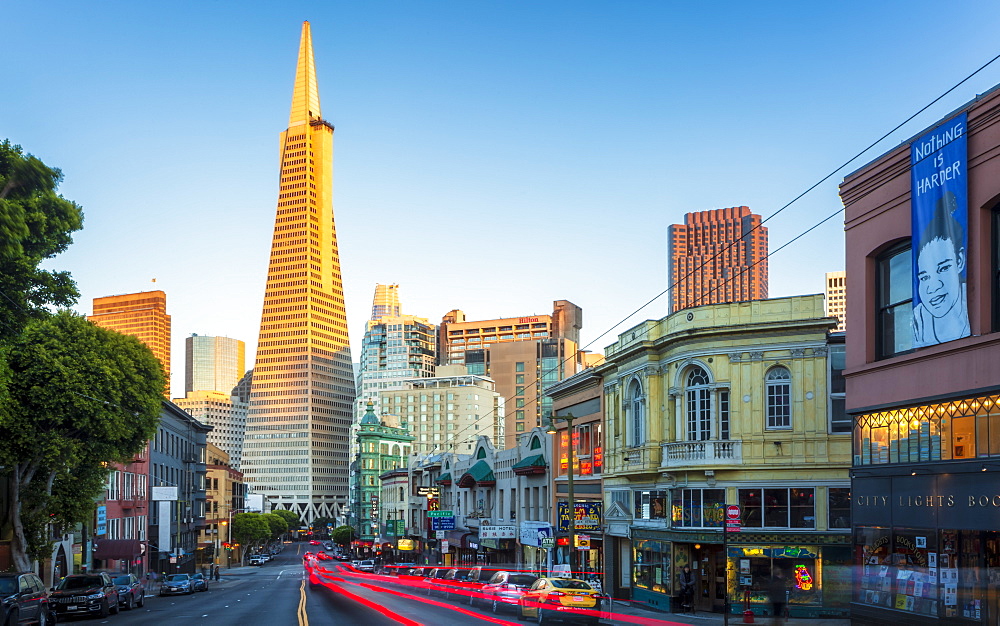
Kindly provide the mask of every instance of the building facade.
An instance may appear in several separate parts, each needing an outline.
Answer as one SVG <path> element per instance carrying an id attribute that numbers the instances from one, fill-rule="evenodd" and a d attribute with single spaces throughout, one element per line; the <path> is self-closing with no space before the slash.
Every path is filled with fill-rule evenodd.
<path id="1" fill-rule="evenodd" d="M 382 525 L 381 502 L 382 482 L 380 476 L 388 471 L 407 467 L 413 439 L 405 420 L 394 425 L 376 416 L 373 409 L 373 404 L 369 403 L 366 414 L 361 421 L 358 437 L 359 451 L 357 467 L 352 488 L 352 526 L 356 529 L 361 546 L 372 551 L 376 550 L 381 542 Z"/>
<path id="2" fill-rule="evenodd" d="M 108 476 L 104 502 L 98 506 L 94 537 L 94 550 L 90 566 L 95 570 L 103 569 L 133 573 L 140 577 L 148 571 L 149 565 L 147 543 L 148 513 L 150 504 L 148 487 L 149 475 L 149 448 L 148 446 L 127 464 L 114 464 Z"/>
<path id="3" fill-rule="evenodd" d="M 232 464 L 228 454 L 222 448 L 208 441 L 206 448 L 206 525 L 199 534 L 199 549 L 202 557 L 201 564 L 231 567 L 233 562 L 240 564 L 242 556 L 240 552 L 232 546 L 233 542 L 231 537 L 230 526 L 233 515 L 245 511 L 245 484 L 241 473 Z"/>
<path id="4" fill-rule="evenodd" d="M 162 405 L 161 418 L 156 434 L 150 444 L 150 505 L 148 538 L 149 568 L 160 573 L 194 573 L 198 560 L 198 534 L 205 528 L 206 500 L 205 481 L 207 472 L 206 459 L 207 434 L 212 427 L 200 422 L 174 404 L 165 401 Z"/>
<path id="5" fill-rule="evenodd" d="M 996 157 L 1000 144 L 1000 89 L 994 88 L 844 179 L 840 190 L 845 207 L 847 272 L 852 276 L 846 304 L 853 327 L 847 338 L 847 409 L 854 419 L 853 491 L 854 555 L 857 572 L 852 607 L 854 624 L 996 624 L 1000 618 L 1000 357 L 1000 163 Z"/>
<path id="6" fill-rule="evenodd" d="M 208 436 L 208 441 L 224 450 L 228 457 L 227 462 L 239 470 L 244 452 L 244 440 L 248 404 L 240 401 L 239 396 L 216 391 L 193 391 L 187 393 L 185 398 L 173 400 L 175 404 L 186 411 L 201 422 L 213 426 Z"/>
<path id="7" fill-rule="evenodd" d="M 165 396 L 169 398 L 171 374 L 171 318 L 166 311 L 166 296 L 164 291 L 153 291 L 102 297 L 93 299 L 93 313 L 87 319 L 99 326 L 138 338 L 150 349 L 163 366 L 166 380 Z"/>
<path id="8" fill-rule="evenodd" d="M 344 303 L 341 271 L 332 200 L 333 125 L 321 116 L 310 26 L 306 21 L 302 28 L 289 124 L 280 139 L 280 186 L 247 423 L 246 443 L 257 443 L 272 453 L 270 457 L 247 457 L 241 465 L 246 481 L 271 501 L 274 507 L 293 511 L 307 523 L 318 517 L 341 518 L 347 505 L 349 485 L 350 441 L 355 385 Z"/>
<path id="9" fill-rule="evenodd" d="M 838 320 L 838 324 L 835 330 L 839 332 L 846 332 L 846 271 L 838 271 L 836 272 L 829 272 L 825 274 L 825 286 L 824 293 L 825 297 L 826 315 L 830 317 L 836 317 Z"/>
<path id="10" fill-rule="evenodd" d="M 834 321 L 825 316 L 821 294 L 696 307 L 630 328 L 605 350 L 606 362 L 597 369 L 604 379 L 605 441 L 617 443 L 604 459 L 606 591 L 670 611 L 682 566 L 691 565 L 696 577 L 696 609 L 742 613 L 745 593 L 756 615 L 771 611 L 767 587 L 778 569 L 792 582 L 788 607 L 792 616 L 847 615 L 851 582 L 850 479 L 850 425 L 830 421 L 829 331 Z M 737 506 L 737 532 L 723 532 L 728 506 Z"/>
<path id="11" fill-rule="evenodd" d="M 685 308 L 707 304 L 766 299 L 768 295 L 768 229 L 762 225 L 761 216 L 751 213 L 747 206 L 686 213 L 684 224 L 671 225 L 668 230 L 668 314 Z"/>
<path id="12" fill-rule="evenodd" d="M 587 356 L 578 349 L 579 333 L 582 326 L 582 309 L 566 300 L 554 301 L 552 315 L 536 315 L 480 321 L 466 321 L 463 311 L 454 310 L 445 315 L 438 330 L 439 362 L 443 364 L 464 364 L 472 374 L 491 377 L 496 383 L 497 390 L 506 400 L 506 412 L 503 416 L 505 437 L 493 439 L 498 448 L 515 447 L 518 435 L 542 424 L 542 416 L 551 410 L 551 399 L 545 395 L 545 390 L 554 383 L 583 369 Z"/>
<path id="13" fill-rule="evenodd" d="M 496 442 L 504 439 L 504 399 L 496 390 L 496 384 L 488 377 L 468 374 L 464 366 L 439 366 L 435 377 L 404 380 L 402 389 L 380 391 L 384 414 L 407 423 L 414 438 L 413 452 L 426 455 L 441 452 L 471 453 L 477 439 L 484 434 Z"/>
<path id="14" fill-rule="evenodd" d="M 185 339 L 185 393 L 207 390 L 229 392 L 239 381 L 246 372 L 245 353 L 245 341 L 226 337 L 208 336 L 194 334 Z"/>

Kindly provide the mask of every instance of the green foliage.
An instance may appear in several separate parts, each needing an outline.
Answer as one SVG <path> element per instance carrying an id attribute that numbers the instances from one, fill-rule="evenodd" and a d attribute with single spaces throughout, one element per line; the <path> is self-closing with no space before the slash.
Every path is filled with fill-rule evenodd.
<path id="1" fill-rule="evenodd" d="M 44 526 L 51 521 L 71 525 L 88 519 L 106 478 L 108 463 L 129 461 L 154 434 L 159 420 L 164 379 L 160 363 L 139 340 L 96 326 L 74 313 L 64 310 L 48 318 L 30 322 L 21 334 L 6 345 L 6 394 L 0 394 L 0 476 L 6 480 L 12 503 L 2 514 L 3 527 L 24 528 L 25 551 L 35 556 L 48 545 Z"/>
<path id="2" fill-rule="evenodd" d="M 326 532 L 328 525 L 332 525 L 336 524 L 336 520 L 332 518 L 324 517 L 319 517 L 314 519 L 311 525 L 314 531 L 319 532 Z"/>
<path id="3" fill-rule="evenodd" d="M 288 531 L 288 524 L 283 517 L 272 512 L 262 515 L 269 527 L 270 535 L 270 539 L 278 539 L 283 534 Z"/>
<path id="4" fill-rule="evenodd" d="M 231 530 L 233 538 L 239 543 L 249 547 L 257 545 L 265 541 L 270 537 L 271 527 L 261 514 L 257 513 L 240 513 L 233 516 L 232 521 Z"/>
<path id="5" fill-rule="evenodd" d="M 282 509 L 278 509 L 271 512 L 285 520 L 288 529 L 295 529 L 302 525 L 298 516 L 294 512 Z"/>
<path id="6" fill-rule="evenodd" d="M 355 531 L 351 526 L 343 525 L 334 529 L 332 535 L 332 540 L 337 544 L 343 546 L 349 545 L 356 537 Z"/>
<path id="7" fill-rule="evenodd" d="M 48 315 L 48 305 L 67 307 L 75 303 L 79 294 L 68 272 L 46 271 L 38 268 L 41 262 L 65 250 L 72 241 L 71 233 L 83 227 L 83 213 L 79 206 L 57 194 L 55 190 L 62 178 L 61 171 L 46 166 L 37 158 L 23 153 L 20 147 L 5 140 L 0 143 L 0 291 L 6 296 L 0 299 L 0 340 L 14 337 L 29 320 L 43 318 Z"/>

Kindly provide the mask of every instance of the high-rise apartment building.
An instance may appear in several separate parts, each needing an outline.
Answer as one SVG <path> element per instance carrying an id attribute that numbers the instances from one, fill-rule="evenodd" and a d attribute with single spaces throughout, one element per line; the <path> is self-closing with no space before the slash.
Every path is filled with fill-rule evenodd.
<path id="1" fill-rule="evenodd" d="M 189 391 L 184 398 L 173 399 L 174 404 L 183 409 L 202 423 L 210 425 L 213 429 L 207 435 L 207 441 L 225 451 L 233 467 L 239 469 L 242 463 L 247 414 L 248 407 L 246 402 L 240 400 L 239 396 L 226 392 L 210 390 Z"/>
<path id="2" fill-rule="evenodd" d="M 277 508 L 294 511 L 307 523 L 318 517 L 344 518 L 349 488 L 349 443 L 355 388 L 332 199 L 333 125 L 321 116 L 309 22 L 303 23 L 289 124 L 280 137 L 280 186 L 250 402 L 242 468 L 247 482 Z M 250 456 L 252 450 L 268 451 L 268 456 Z"/>
<path id="3" fill-rule="evenodd" d="M 685 308 L 710 304 L 766 299 L 768 294 L 768 230 L 761 225 L 761 216 L 751 213 L 749 207 L 741 206 L 685 214 L 685 223 L 672 225 L 668 228 L 668 314 Z"/>
<path id="4" fill-rule="evenodd" d="M 205 336 L 194 334 L 185 339 L 185 392 L 208 390 L 230 392 L 246 372 L 245 353 L 245 342 L 227 337 Z"/>
<path id="5" fill-rule="evenodd" d="M 171 318 L 166 311 L 166 296 L 164 291 L 151 291 L 102 297 L 93 299 L 93 313 L 87 319 L 99 326 L 138 338 L 150 349 L 163 366 L 166 379 L 165 397 L 169 398 L 171 349 Z"/>
<path id="6" fill-rule="evenodd" d="M 467 321 L 462 310 L 454 310 L 445 315 L 439 328 L 439 364 L 465 364 L 470 374 L 489 377 L 495 381 L 497 391 L 505 398 L 504 437 L 493 441 L 498 449 L 514 447 L 518 434 L 542 424 L 542 418 L 551 408 L 552 400 L 543 393 L 550 385 L 585 368 L 584 354 L 578 350 L 579 334 L 582 324 L 582 308 L 563 299 L 555 302 L 552 315 L 535 315 L 479 321 Z"/>
<path id="7" fill-rule="evenodd" d="M 835 330 L 838 332 L 842 332 L 846 331 L 846 271 L 838 271 L 825 273 L 825 305 L 826 315 L 830 317 L 836 317 L 838 320 L 838 325 Z"/>
<path id="8" fill-rule="evenodd" d="M 436 327 L 425 318 L 401 314 L 398 285 L 376 285 L 371 318 L 366 324 L 358 373 L 355 413 L 358 424 L 365 414 L 367 403 L 373 402 L 375 412 L 380 410 L 379 391 L 401 388 L 404 379 L 434 376 L 436 355 Z"/>
<path id="9" fill-rule="evenodd" d="M 436 377 L 428 378 L 415 378 L 402 381 L 402 388 L 382 391 L 383 419 L 392 420 L 407 427 L 414 438 L 413 451 L 425 454 L 447 451 L 466 454 L 471 453 L 479 436 L 489 436 L 492 441 L 505 441 L 505 398 L 497 392 L 495 382 L 485 376 L 469 374 L 466 367 L 461 365 L 439 366 Z"/>

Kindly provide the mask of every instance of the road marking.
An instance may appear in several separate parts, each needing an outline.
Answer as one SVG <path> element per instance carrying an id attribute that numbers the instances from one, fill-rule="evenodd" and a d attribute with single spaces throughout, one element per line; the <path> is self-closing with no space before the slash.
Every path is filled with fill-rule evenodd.
<path id="1" fill-rule="evenodd" d="M 298 610 L 298 622 L 300 626 L 308 626 L 308 616 L 306 610 L 305 580 L 303 580 L 300 585 L 300 600 Z"/>

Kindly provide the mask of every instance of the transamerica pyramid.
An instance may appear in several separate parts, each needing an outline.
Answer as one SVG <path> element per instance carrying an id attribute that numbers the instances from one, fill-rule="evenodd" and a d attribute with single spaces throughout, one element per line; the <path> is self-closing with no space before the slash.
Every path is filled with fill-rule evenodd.
<path id="1" fill-rule="evenodd" d="M 288 129 L 280 135 L 280 184 L 247 422 L 242 469 L 254 492 L 261 493 L 277 508 L 291 510 L 307 523 L 321 517 L 337 519 L 346 514 L 349 472 L 349 437 L 355 391 L 333 207 L 332 173 L 334 126 L 322 117 L 313 54 L 310 24 L 303 22 Z"/>

